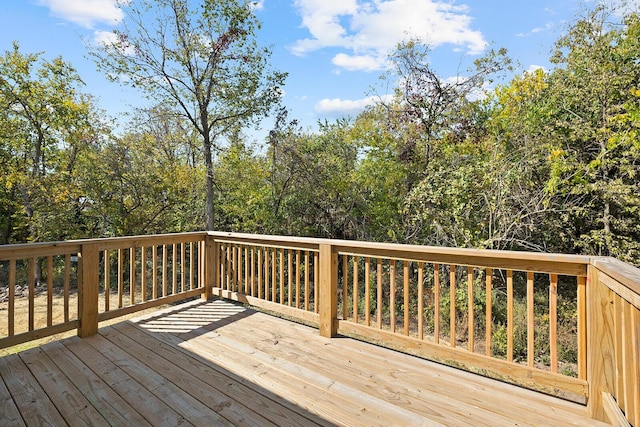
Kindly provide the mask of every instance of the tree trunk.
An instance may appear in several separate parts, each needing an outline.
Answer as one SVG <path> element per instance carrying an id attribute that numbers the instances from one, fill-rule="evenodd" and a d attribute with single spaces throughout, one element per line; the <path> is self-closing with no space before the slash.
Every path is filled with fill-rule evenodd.
<path id="1" fill-rule="evenodd" d="M 204 154 L 206 166 L 206 227 L 207 231 L 212 231 L 215 229 L 214 212 L 214 198 L 213 175 L 214 171 L 213 166 L 211 143 L 208 135 L 204 135 Z"/>

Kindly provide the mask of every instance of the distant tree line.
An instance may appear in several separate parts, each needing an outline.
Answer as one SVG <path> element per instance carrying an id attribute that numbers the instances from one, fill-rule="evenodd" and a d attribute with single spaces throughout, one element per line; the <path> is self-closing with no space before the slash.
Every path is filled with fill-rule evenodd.
<path id="1" fill-rule="evenodd" d="M 439 77 L 429 61 L 429 47 L 413 39 L 401 43 L 389 57 L 393 66 L 383 78 L 395 88 L 393 100 L 373 105 L 355 117 L 319 124 L 319 133 L 303 129 L 286 109 L 279 109 L 275 124 L 264 143 L 251 142 L 239 129 L 253 118 L 261 117 L 279 106 L 275 95 L 249 112 L 252 96 L 276 93 L 286 75 L 265 69 L 269 51 L 250 50 L 238 70 L 248 73 L 243 63 L 260 65 L 253 81 L 218 93 L 200 83 L 219 77 L 192 75 L 193 92 L 211 101 L 208 118 L 187 108 L 204 104 L 198 96 L 181 105 L 187 89 L 156 100 L 152 107 L 134 112 L 130 125 L 117 136 L 92 98 L 82 92 L 82 81 L 72 67 L 60 58 L 48 62 L 39 54 L 22 54 L 17 43 L 0 58 L 0 243 L 197 230 L 213 227 L 218 230 L 311 236 L 465 247 L 609 255 L 640 266 L 640 19 L 638 13 L 620 13 L 602 4 L 577 19 L 557 42 L 550 58 L 554 68 L 514 74 L 506 51 L 491 51 L 456 80 Z M 234 45 L 224 34 L 250 37 L 256 24 L 245 8 L 228 26 L 199 29 L 219 36 L 193 39 L 188 43 L 216 43 L 222 52 Z M 217 65 L 208 61 L 188 64 L 189 54 L 175 62 L 185 70 Z M 223 62 L 238 60 L 237 50 L 216 58 L 225 71 L 231 69 Z M 225 9 L 206 15 L 216 23 L 230 10 Z M 244 97 L 241 103 L 227 98 L 235 89 Z M 141 76 L 137 86 L 159 79 Z M 102 52 L 101 60 L 107 69 L 114 69 Z M 155 93 L 164 90 L 148 83 L 146 89 Z M 183 48 L 202 49 L 183 41 Z"/>

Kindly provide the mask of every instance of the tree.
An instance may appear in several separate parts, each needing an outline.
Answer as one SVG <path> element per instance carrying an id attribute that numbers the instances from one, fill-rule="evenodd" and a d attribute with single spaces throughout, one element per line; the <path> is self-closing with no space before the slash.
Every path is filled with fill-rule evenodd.
<path id="1" fill-rule="evenodd" d="M 553 61 L 559 66 L 549 76 L 549 97 L 553 110 L 549 123 L 553 126 L 552 174 L 547 185 L 549 191 L 566 196 L 571 204 L 569 221 L 575 226 L 576 246 L 568 249 L 594 254 L 614 256 L 626 261 L 637 263 L 640 258 L 640 201 L 637 175 L 640 170 L 640 159 L 637 140 L 633 136 L 638 101 L 637 90 L 640 86 L 640 19 L 637 13 L 628 14 L 621 21 L 608 7 L 601 5 L 576 22 L 557 43 Z"/>
<path id="2" fill-rule="evenodd" d="M 112 41 L 92 50 L 98 65 L 113 80 L 141 89 L 150 97 L 184 116 L 201 138 L 201 146 L 206 166 L 207 229 L 214 229 L 214 152 L 219 148 L 220 138 L 237 128 L 266 115 L 279 101 L 285 74 L 270 69 L 268 62 L 270 51 L 257 45 L 255 37 L 260 25 L 253 12 L 253 3 L 248 1 L 239 2 L 232 0 L 204 0 L 197 8 L 190 8 L 191 3 L 180 0 L 135 0 L 125 5 L 127 18 L 122 29 L 116 30 Z"/>
<path id="3" fill-rule="evenodd" d="M 93 235 L 113 236 L 201 230 L 203 223 L 204 164 L 193 151 L 193 138 L 191 129 L 161 106 L 146 110 L 136 110 L 129 128 L 121 137 L 112 138 L 89 152 L 78 166 L 82 170 L 80 184 L 87 197 L 86 209 L 84 213 Z"/>
<path id="4" fill-rule="evenodd" d="M 56 240 L 81 237 L 85 235 L 82 220 L 82 210 L 85 199 L 77 186 L 77 162 L 91 145 L 97 144 L 104 132 L 103 123 L 90 97 L 78 92 L 83 83 L 73 68 L 59 57 L 49 61 L 43 59 L 41 54 L 24 54 L 20 52 L 18 43 L 14 43 L 13 48 L 0 57 L 0 151 L 2 155 L 0 177 L 3 189 L 0 197 L 3 197 L 2 242 Z"/>
<path id="5" fill-rule="evenodd" d="M 394 101 L 388 105 L 390 115 L 399 115 L 407 128 L 419 125 L 420 131 L 407 140 L 401 156 L 407 162 L 421 161 L 425 165 L 438 156 L 433 144 L 442 138 L 444 132 L 454 130 L 463 133 L 473 126 L 473 105 L 485 92 L 485 84 L 491 82 L 492 77 L 510 68 L 510 60 L 505 49 L 491 51 L 474 62 L 474 68 L 467 71 L 466 75 L 458 76 L 454 79 L 444 79 L 439 76 L 429 61 L 429 47 L 418 40 L 409 40 L 399 44 L 388 58 L 393 65 L 389 73 L 383 77 L 396 83 Z"/>

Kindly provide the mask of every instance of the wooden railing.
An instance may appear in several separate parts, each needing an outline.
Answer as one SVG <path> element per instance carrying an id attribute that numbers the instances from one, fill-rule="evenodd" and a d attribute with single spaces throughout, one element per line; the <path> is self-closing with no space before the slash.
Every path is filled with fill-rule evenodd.
<path id="1" fill-rule="evenodd" d="M 317 326 L 323 336 L 349 335 L 527 387 L 586 403 L 592 418 L 619 423 L 640 424 L 640 270 L 613 259 L 537 253 L 474 250 L 318 239 L 209 232 L 77 241 L 0 247 L 0 286 L 8 285 L 6 325 L 0 322 L 0 348 L 77 328 L 79 336 L 96 334 L 99 322 L 148 308 L 197 296 L 208 298 L 216 296 L 239 301 Z M 17 298 L 16 289 L 27 289 L 25 298 Z"/>
<path id="2" fill-rule="evenodd" d="M 6 323 L 0 322 L 0 349 L 75 329 L 81 337 L 97 333 L 98 322 L 199 295 L 206 294 L 205 279 L 206 233 L 179 234 L 88 240 L 66 242 L 0 246 L 0 287 L 7 283 L 7 308 Z"/>

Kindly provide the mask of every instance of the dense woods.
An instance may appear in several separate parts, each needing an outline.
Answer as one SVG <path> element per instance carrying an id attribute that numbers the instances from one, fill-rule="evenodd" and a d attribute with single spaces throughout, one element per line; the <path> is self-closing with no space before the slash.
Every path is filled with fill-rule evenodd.
<path id="1" fill-rule="evenodd" d="M 475 67 L 455 80 L 438 75 L 429 61 L 429 47 L 411 39 L 400 44 L 389 58 L 394 66 L 382 77 L 395 87 L 393 100 L 371 106 L 357 116 L 319 124 L 319 132 L 303 129 L 289 111 L 277 108 L 276 90 L 285 74 L 266 69 L 268 53 L 250 43 L 255 18 L 235 10 L 227 27 L 212 25 L 230 11 L 224 8 L 205 14 L 209 39 L 198 37 L 185 44 L 191 60 L 201 47 L 197 43 L 216 43 L 220 50 L 216 59 L 226 73 L 234 65 L 253 80 L 241 79 L 247 86 L 223 89 L 216 98 L 216 74 L 191 75 L 195 97 L 180 105 L 181 92 L 160 97 L 146 109 L 134 112 L 126 130 L 115 133 L 78 75 L 64 59 L 44 60 L 41 54 L 21 52 L 18 42 L 0 58 L 0 244 L 8 243 L 195 230 L 210 227 L 223 230 L 481 248 L 546 251 L 606 255 L 640 266 L 640 17 L 635 13 L 620 14 L 600 5 L 572 23 L 550 53 L 553 69 L 514 73 L 506 51 L 492 51 L 476 61 Z M 241 131 L 243 125 L 270 112 L 278 118 L 265 141 L 253 141 Z M 237 64 L 232 42 L 224 34 L 235 34 L 254 57 L 245 57 Z M 202 110 L 188 110 L 209 100 L 219 116 L 203 117 Z M 135 83 L 148 91 L 163 91 L 150 83 L 159 81 L 144 75 Z M 208 69 L 205 62 L 194 64 L 190 69 Z"/>

